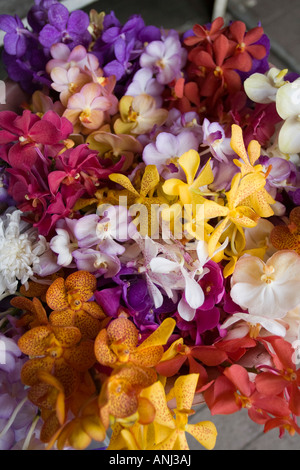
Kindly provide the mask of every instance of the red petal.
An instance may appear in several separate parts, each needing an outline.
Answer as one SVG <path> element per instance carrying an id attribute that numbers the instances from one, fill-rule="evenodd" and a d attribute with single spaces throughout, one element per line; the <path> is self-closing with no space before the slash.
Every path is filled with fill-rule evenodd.
<path id="1" fill-rule="evenodd" d="M 229 392 L 227 392 L 222 395 L 213 405 L 210 409 L 212 415 L 226 415 L 234 413 L 240 410 L 241 409 L 241 405 L 237 403 L 233 394 Z"/>
<path id="2" fill-rule="evenodd" d="M 259 27 L 256 27 L 247 32 L 244 39 L 245 44 L 249 45 L 254 43 L 258 41 L 260 39 L 264 32 L 263 28 L 258 26 Z"/>
<path id="3" fill-rule="evenodd" d="M 183 355 L 179 355 L 174 358 L 160 363 L 159 363 L 155 368 L 158 373 L 166 377 L 171 377 L 175 375 L 180 369 L 182 365 L 183 365 L 187 358 L 187 356 Z"/>
<path id="4" fill-rule="evenodd" d="M 264 372 L 256 376 L 255 382 L 258 392 L 267 395 L 277 395 L 281 393 L 288 384 L 288 382 L 281 377 L 270 372 Z"/>
<path id="5" fill-rule="evenodd" d="M 213 47 L 215 56 L 215 59 L 216 65 L 221 66 L 223 63 L 226 57 L 228 52 L 229 42 L 227 38 L 222 34 L 215 40 Z"/>
<path id="6" fill-rule="evenodd" d="M 198 66 L 203 66 L 209 69 L 215 69 L 216 65 L 212 57 L 208 52 L 204 51 L 199 51 L 197 55 L 194 58 L 193 62 Z"/>
<path id="7" fill-rule="evenodd" d="M 252 389 L 247 370 L 242 367 L 242 366 L 235 364 L 224 370 L 224 374 L 235 386 L 243 395 L 248 397 L 252 394 Z"/>
<path id="8" fill-rule="evenodd" d="M 247 46 L 247 52 L 249 53 L 255 58 L 259 60 L 263 59 L 266 55 L 266 48 L 262 45 L 251 45 Z"/>
<path id="9" fill-rule="evenodd" d="M 61 138 L 61 133 L 53 124 L 48 121 L 44 120 L 44 121 L 40 120 L 34 124 L 30 130 L 30 137 L 36 142 L 44 144 L 48 144 L 50 145 L 58 142 Z"/>
<path id="10" fill-rule="evenodd" d="M 192 356 L 204 363 L 205 365 L 210 366 L 215 366 L 220 364 L 226 360 L 227 360 L 228 356 L 227 355 L 224 351 L 218 350 L 216 348 L 209 346 L 196 346 L 192 348 L 192 353 L 191 351 Z"/>
<path id="11" fill-rule="evenodd" d="M 246 24 L 241 21 L 234 21 L 230 26 L 230 31 L 233 37 L 236 41 L 239 44 L 243 42 L 246 30 Z"/>

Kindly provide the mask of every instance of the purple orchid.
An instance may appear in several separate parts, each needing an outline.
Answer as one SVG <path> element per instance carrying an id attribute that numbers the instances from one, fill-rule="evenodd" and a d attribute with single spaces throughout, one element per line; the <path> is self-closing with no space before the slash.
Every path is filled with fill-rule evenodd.
<path id="1" fill-rule="evenodd" d="M 48 23 L 48 13 L 50 6 L 58 3 L 58 0 L 35 0 L 35 4 L 30 9 L 27 15 L 27 19 L 30 26 L 35 33 L 39 33 L 44 26 Z"/>
<path id="2" fill-rule="evenodd" d="M 170 133 L 164 132 L 159 133 L 156 139 L 155 143 L 150 143 L 146 145 L 143 151 L 143 159 L 146 165 L 154 165 L 157 167 L 158 171 L 164 178 L 173 177 L 174 173 L 170 168 L 171 163 L 176 165 L 178 158 L 183 154 L 191 149 L 198 150 L 199 141 L 193 132 L 185 131 L 176 136 Z"/>
<path id="3" fill-rule="evenodd" d="M 213 261 L 209 260 L 204 266 L 209 269 L 209 272 L 204 275 L 199 281 L 205 295 L 205 299 L 203 304 L 201 306 L 201 310 L 210 310 L 216 305 L 220 303 L 225 293 L 224 279 L 223 276 L 222 271 L 219 265 Z"/>
<path id="4" fill-rule="evenodd" d="M 14 17 L 3 13 L 0 17 L 0 29 L 6 32 L 4 39 L 4 47 L 6 52 L 10 55 L 18 57 L 22 57 L 26 53 L 27 45 L 27 35 L 31 33 L 26 29 L 20 18 L 16 14 Z"/>
<path id="5" fill-rule="evenodd" d="M 157 81 L 162 84 L 167 84 L 180 77 L 180 72 L 185 63 L 187 56 L 186 50 L 182 48 L 178 33 L 172 29 L 164 39 L 160 41 L 151 41 L 146 47 L 140 58 L 140 66 L 150 68 L 156 75 Z"/>
<path id="6" fill-rule="evenodd" d="M 106 278 L 111 278 L 117 274 L 121 268 L 121 264 L 117 256 L 112 256 L 95 249 L 91 248 L 81 248 L 83 249 L 74 250 L 72 254 L 76 264 L 78 270 L 84 270 L 93 273 L 97 277 L 102 276 L 102 275 Z"/>
<path id="7" fill-rule="evenodd" d="M 163 89 L 164 91 L 164 86 L 158 83 L 158 82 L 153 76 L 151 69 L 147 68 L 142 68 L 136 72 L 132 80 L 129 85 L 125 94 L 131 96 L 137 96 L 144 93 L 154 97 L 156 101 L 157 107 L 161 107 L 163 102 L 162 95 Z"/>
<path id="8" fill-rule="evenodd" d="M 220 124 L 216 122 L 210 123 L 206 117 L 203 122 L 203 141 L 202 146 L 208 146 L 207 150 L 211 153 L 216 160 L 223 162 L 228 163 L 228 158 L 234 155 L 234 153 L 230 145 L 230 138 L 225 137 L 225 133 L 224 130 Z"/>
<path id="9" fill-rule="evenodd" d="M 59 3 L 53 3 L 48 10 L 48 23 L 41 30 L 39 34 L 39 42 L 46 48 L 50 48 L 53 44 L 61 42 L 67 44 L 70 49 L 74 48 L 78 44 L 88 46 L 91 41 L 91 36 L 88 30 L 89 22 L 89 18 L 88 14 L 80 10 L 74 11 L 70 13 L 66 7 Z"/>
<path id="10" fill-rule="evenodd" d="M 219 336 L 218 328 L 220 321 L 220 312 L 217 307 L 213 307 L 208 310 L 197 309 L 194 319 L 192 321 L 188 322 L 179 317 L 178 317 L 177 321 L 177 325 L 179 329 L 191 338 L 193 345 L 205 344 L 203 337 L 205 333 L 215 329 L 217 329 L 216 335 Z"/>

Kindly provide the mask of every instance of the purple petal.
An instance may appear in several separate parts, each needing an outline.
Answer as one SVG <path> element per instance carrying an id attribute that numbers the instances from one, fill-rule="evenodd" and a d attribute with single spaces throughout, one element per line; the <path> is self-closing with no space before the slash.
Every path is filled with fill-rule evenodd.
<path id="1" fill-rule="evenodd" d="M 82 11 L 78 10 L 73 12 L 72 12 L 67 23 L 67 28 L 69 31 L 73 31 L 79 34 L 83 32 L 88 29 L 89 23 L 89 18 L 88 14 Z"/>
<path id="2" fill-rule="evenodd" d="M 116 26 L 114 26 L 103 32 L 102 36 L 102 40 L 106 43 L 111 43 L 113 42 L 119 37 L 120 33 L 120 28 Z"/>
<path id="3" fill-rule="evenodd" d="M 4 37 L 4 46 L 7 53 L 15 56 L 20 57 L 25 54 L 26 50 L 26 38 L 21 35 L 17 34 L 15 32 L 11 33 L 7 33 Z"/>
<path id="4" fill-rule="evenodd" d="M 41 44 L 45 47 L 49 48 L 50 47 L 54 44 L 60 42 L 61 37 L 61 33 L 54 26 L 47 24 L 41 31 L 39 35 L 39 40 Z"/>
<path id="5" fill-rule="evenodd" d="M 16 28 L 22 26 L 24 27 L 21 21 L 17 16 L 15 19 L 13 16 L 5 14 L 1 14 L 3 15 L 0 15 L 0 30 L 10 33 L 16 32 Z M 17 21 L 17 18 L 18 18 L 19 21 Z"/>
<path id="6" fill-rule="evenodd" d="M 62 31 L 65 29 L 68 21 L 69 16 L 69 12 L 67 8 L 63 5 L 59 3 L 52 5 L 49 9 L 48 14 L 48 18 L 50 25 L 54 25 L 57 30 Z"/>
<path id="7" fill-rule="evenodd" d="M 98 304 L 102 307 L 106 314 L 113 317 L 116 316 L 119 308 L 122 290 L 121 286 L 105 289 L 99 292 L 95 292 L 95 298 Z"/>
<path id="8" fill-rule="evenodd" d="M 114 50 L 116 58 L 121 64 L 125 62 L 126 59 L 127 61 L 126 54 L 126 43 L 124 39 L 120 38 L 118 38 L 115 43 Z"/>
<path id="9" fill-rule="evenodd" d="M 117 80 L 120 80 L 123 76 L 125 72 L 125 70 L 122 64 L 120 64 L 117 60 L 113 60 L 113 61 L 109 63 L 103 68 L 104 74 L 106 76 L 108 76 L 115 75 Z"/>

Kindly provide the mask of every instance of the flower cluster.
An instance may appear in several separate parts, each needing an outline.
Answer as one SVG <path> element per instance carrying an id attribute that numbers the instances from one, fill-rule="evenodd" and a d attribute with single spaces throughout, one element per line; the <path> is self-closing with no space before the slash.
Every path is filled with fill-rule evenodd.
<path id="1" fill-rule="evenodd" d="M 211 420 L 190 425 L 188 418 L 198 403 L 205 403 L 212 415 L 230 414 L 247 407 L 249 418 L 263 427 L 264 433 L 277 427 L 279 435 L 300 433 L 300 378 L 298 368 L 300 321 L 300 175 L 299 104 L 300 76 L 269 66 L 269 40 L 260 25 L 248 31 L 241 20 L 226 26 L 222 18 L 181 33 L 146 25 L 140 15 L 133 15 L 122 25 L 114 13 L 70 11 L 56 0 L 36 0 L 27 17 L 29 26 L 25 27 L 17 16 L 0 15 L 0 29 L 5 30 L 3 59 L 11 84 L 22 88 L 27 98 L 17 109 L 0 111 L 1 218 L 0 223 L 0 404 L 0 449 L 86 449 L 94 441 L 111 450 L 188 450 L 187 432 L 207 449 L 214 449 L 218 431 Z"/>

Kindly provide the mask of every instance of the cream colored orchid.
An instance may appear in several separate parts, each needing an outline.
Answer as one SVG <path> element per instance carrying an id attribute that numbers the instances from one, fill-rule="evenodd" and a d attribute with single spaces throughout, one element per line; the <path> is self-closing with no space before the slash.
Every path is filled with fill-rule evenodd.
<path id="1" fill-rule="evenodd" d="M 279 88 L 288 83 L 284 78 L 288 71 L 287 69 L 281 70 L 273 66 L 266 74 L 255 73 L 245 80 L 244 85 L 245 90 L 248 97 L 253 101 L 257 103 L 265 104 L 277 101 L 276 100 L 276 95 Z"/>
<path id="2" fill-rule="evenodd" d="M 148 133 L 152 130 L 154 126 L 161 126 L 166 120 L 168 116 L 168 110 L 161 108 L 157 108 L 155 99 L 151 96 L 146 94 L 142 94 L 134 97 L 125 95 L 121 99 L 119 103 L 120 117 L 114 122 L 114 130 L 116 134 L 132 134 L 136 135 Z"/>
<path id="3" fill-rule="evenodd" d="M 270 319 L 281 319 L 291 310 L 300 305 L 300 292 L 299 288 L 300 276 L 300 256 L 293 251 L 285 250 L 276 252 L 266 263 L 258 257 L 246 255 L 239 259 L 235 267 L 231 280 L 231 290 L 230 295 L 234 302 L 244 309 L 247 309 L 250 315 L 259 316 Z"/>
<path id="4" fill-rule="evenodd" d="M 279 148 L 281 152 L 289 154 L 300 153 L 300 77 L 293 82 L 286 84 L 279 89 L 276 96 L 276 108 L 279 115 L 284 121 L 284 122 L 279 132 L 278 139 Z"/>
<path id="5" fill-rule="evenodd" d="M 124 449 L 135 450 L 189 450 L 189 448 L 185 433 L 187 432 L 193 436 L 199 443 L 209 450 L 213 449 L 215 445 L 217 434 L 216 426 L 211 421 L 205 421 L 194 424 L 188 424 L 188 416 L 194 414 L 192 407 L 199 374 L 190 374 L 185 376 L 181 376 L 176 380 L 173 388 L 166 397 L 164 385 L 159 380 L 141 392 L 140 396 L 145 399 L 149 400 L 155 408 L 155 417 L 152 423 L 148 425 L 141 425 L 137 423 L 129 428 L 124 428 L 119 424 L 115 427 L 108 450 Z M 172 411 L 168 405 L 168 401 L 176 399 L 176 408 Z"/>

